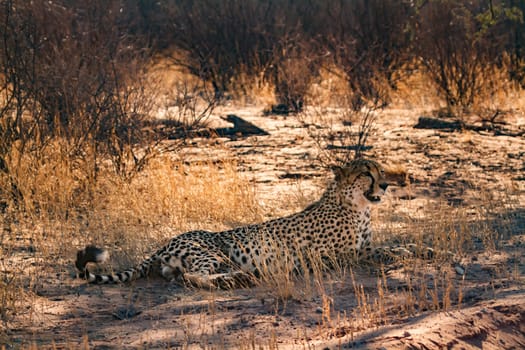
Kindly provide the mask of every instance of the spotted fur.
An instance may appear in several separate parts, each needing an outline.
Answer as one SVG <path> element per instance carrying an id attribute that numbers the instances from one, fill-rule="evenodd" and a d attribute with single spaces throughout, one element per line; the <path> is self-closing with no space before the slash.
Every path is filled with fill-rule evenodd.
<path id="1" fill-rule="evenodd" d="M 299 262 L 301 252 L 312 252 L 321 257 L 331 257 L 352 254 L 359 258 L 368 255 L 372 252 L 371 243 L 370 205 L 379 203 L 387 188 L 382 167 L 376 161 L 361 159 L 353 161 L 346 166 L 334 170 L 335 178 L 329 185 L 320 199 L 299 213 L 261 223 L 241 227 L 217 233 L 205 231 L 193 231 L 184 233 L 175 237 L 166 245 L 136 267 L 114 274 L 92 274 L 86 267 L 86 263 L 103 261 L 105 251 L 92 246 L 78 252 L 76 264 L 81 277 L 92 283 L 102 283 L 125 282 L 147 276 L 152 269 L 158 269 L 166 279 L 181 279 L 201 287 L 222 286 L 245 274 L 257 274 L 263 266 L 271 266 L 280 255 L 277 251 L 289 247 L 295 260 Z"/>

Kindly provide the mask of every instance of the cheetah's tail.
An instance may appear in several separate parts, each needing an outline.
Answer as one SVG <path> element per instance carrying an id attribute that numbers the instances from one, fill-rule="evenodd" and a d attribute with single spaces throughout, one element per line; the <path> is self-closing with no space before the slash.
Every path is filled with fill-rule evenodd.
<path id="1" fill-rule="evenodd" d="M 135 268 L 131 268 L 125 271 L 114 274 L 94 274 L 89 271 L 86 266 L 89 263 L 100 263 L 104 262 L 108 259 L 109 255 L 106 250 L 93 246 L 87 246 L 83 249 L 78 251 L 75 265 L 79 272 L 79 277 L 85 279 L 88 283 L 103 284 L 111 283 L 126 282 L 144 277 L 148 274 L 152 258 L 148 259 Z"/>

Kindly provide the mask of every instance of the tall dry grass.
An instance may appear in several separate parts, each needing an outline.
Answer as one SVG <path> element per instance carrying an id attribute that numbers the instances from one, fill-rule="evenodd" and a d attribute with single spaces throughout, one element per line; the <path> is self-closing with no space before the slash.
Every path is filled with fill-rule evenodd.
<path id="1" fill-rule="evenodd" d="M 16 241 L 4 238 L 3 253 L 10 258 L 1 262 L 3 277 L 0 286 L 3 326 L 6 330 L 13 315 L 22 311 L 35 296 L 45 281 L 50 259 L 55 259 L 51 271 L 66 270 L 69 263 L 63 260 L 77 248 L 89 242 L 111 247 L 114 255 L 113 265 L 119 268 L 137 262 L 173 235 L 191 228 L 223 229 L 226 222 L 244 223 L 260 221 L 262 217 L 253 185 L 239 174 L 235 164 L 230 161 L 191 164 L 165 155 L 154 159 L 142 173 L 129 183 L 108 174 L 93 187 L 89 204 L 86 197 L 75 196 L 81 183 L 70 180 L 70 174 L 62 168 L 59 156 L 46 158 L 48 166 L 35 173 L 25 173 L 30 195 L 24 200 L 35 202 L 30 216 L 13 217 L 13 227 L 21 224 L 34 229 L 29 240 Z M 257 293 L 275 300 L 275 313 L 281 314 L 290 301 L 295 300 L 318 303 L 319 324 L 318 332 L 327 339 L 335 334 L 351 334 L 370 327 L 387 324 L 425 312 L 449 310 L 463 305 L 465 292 L 463 279 L 453 269 L 453 259 L 446 253 L 451 250 L 460 259 L 475 250 L 472 242 L 481 242 L 486 250 L 494 250 L 518 228 L 512 213 L 520 209 L 519 204 L 509 187 L 495 202 L 489 194 L 481 193 L 478 198 L 483 205 L 472 207 L 452 207 L 446 203 L 430 202 L 422 209 L 409 201 L 401 204 L 409 210 L 400 212 L 397 200 L 389 199 L 374 211 L 375 245 L 414 243 L 420 247 L 430 245 L 436 249 L 436 256 L 428 262 L 413 257 L 401 260 L 403 267 L 391 273 L 381 266 L 375 266 L 366 271 L 366 281 L 360 266 L 340 264 L 330 271 L 323 268 L 324 262 L 311 257 L 300 259 L 299 269 L 303 272 L 299 277 L 291 253 L 284 248 L 275 265 L 261 267 L 262 275 Z M 44 272 L 25 264 L 20 253 L 25 243 L 33 249 L 24 253 L 35 258 L 39 266 L 48 266 Z M 342 293 L 355 295 L 355 306 L 342 308 L 339 304 Z M 63 200 L 57 200 L 55 190 L 62 190 Z M 255 342 L 253 337 L 246 342 Z"/>
<path id="2" fill-rule="evenodd" d="M 47 147 L 46 156 L 36 159 L 27 153 L 19 157 L 16 166 L 12 166 L 14 176 L 19 177 L 19 189 L 23 195 L 22 203 L 8 203 L 6 211 L 2 214 L 3 230 L 0 237 L 2 256 L 0 263 L 0 292 L 1 318 L 6 328 L 11 317 L 19 312 L 21 307 L 41 288 L 47 274 L 53 271 L 60 271 L 67 276 L 71 273 L 70 266 L 76 249 L 87 244 L 95 244 L 110 248 L 117 268 L 137 263 L 173 236 L 190 229 L 203 229 L 218 230 L 227 228 L 227 223 L 238 224 L 260 221 L 263 216 L 255 198 L 255 189 L 252 183 L 241 175 L 233 161 L 201 163 L 185 162 L 168 154 L 160 155 L 149 163 L 145 169 L 130 182 L 124 180 L 109 169 L 100 169 L 97 182 L 85 177 L 80 164 L 72 168 L 58 145 Z M 8 179 L 0 178 L 3 186 Z"/>

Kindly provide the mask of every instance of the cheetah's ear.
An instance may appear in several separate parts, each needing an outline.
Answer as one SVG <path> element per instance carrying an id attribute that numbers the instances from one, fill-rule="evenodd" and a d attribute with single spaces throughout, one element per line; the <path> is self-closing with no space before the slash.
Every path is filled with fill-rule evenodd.
<path id="1" fill-rule="evenodd" d="M 330 168 L 333 173 L 335 177 L 335 180 L 338 181 L 343 177 L 343 169 L 342 167 L 333 165 Z"/>
<path id="2" fill-rule="evenodd" d="M 336 166 L 332 166 L 331 169 L 335 176 L 335 180 L 338 181 L 340 181 L 348 176 L 348 170 L 350 170 L 346 167 Z"/>

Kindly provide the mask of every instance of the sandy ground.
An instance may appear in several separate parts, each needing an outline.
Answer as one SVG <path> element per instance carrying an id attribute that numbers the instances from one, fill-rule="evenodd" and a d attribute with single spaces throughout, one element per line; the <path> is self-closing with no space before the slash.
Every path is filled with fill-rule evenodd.
<path id="1" fill-rule="evenodd" d="M 209 291 L 184 288 L 153 278 L 123 286 L 89 286 L 70 277 L 74 270 L 57 271 L 47 268 L 52 274 L 35 299 L 31 312 L 20 314 L 9 326 L 6 341 L 7 349 L 34 344 L 39 348 L 133 349 L 138 348 L 229 348 L 316 349 L 335 348 L 382 349 L 523 349 L 525 343 L 525 136 L 496 135 L 491 131 L 456 131 L 414 128 L 420 115 L 417 111 L 389 110 L 380 115 L 369 144 L 373 146 L 368 155 L 390 166 L 401 166 L 409 173 L 410 187 L 393 187 L 386 202 L 375 209 L 374 217 L 377 234 L 403 233 L 407 226 L 396 221 L 396 217 L 409 217 L 414 221 L 431 220 L 425 207 L 441 207 L 440 213 L 463 209 L 467 216 L 470 208 L 487 204 L 498 207 L 498 203 L 513 203 L 512 208 L 500 208 L 505 217 L 478 218 L 497 231 L 504 226 L 507 233 L 498 246 L 490 249 L 474 242 L 470 254 L 463 255 L 459 265 L 447 264 L 442 271 L 427 270 L 426 274 L 443 276 L 452 285 L 454 300 L 437 311 L 431 306 L 407 302 L 408 290 L 425 290 L 420 286 L 410 286 L 410 268 L 394 268 L 383 278 L 366 267 L 356 267 L 350 271 L 327 277 L 322 289 L 294 291 L 294 298 L 284 299 L 266 286 L 228 291 Z M 258 198 L 269 218 L 295 211 L 319 194 L 330 175 L 328 168 L 312 164 L 324 146 L 319 147 L 296 117 L 263 115 L 261 108 L 244 108 L 223 107 L 216 115 L 234 114 L 264 129 L 270 135 L 190 140 L 199 147 L 188 147 L 185 152 L 188 161 L 230 157 L 238 161 L 239 169 L 254 182 Z M 514 131 L 525 129 L 525 118 L 518 113 L 511 120 Z M 383 298 L 378 295 L 378 280 L 385 280 Z M 212 126 L 227 127 L 227 123 L 215 117 Z M 428 284 L 437 283 L 438 278 L 428 277 Z M 365 303 L 359 296 L 361 289 L 367 297 Z"/>

